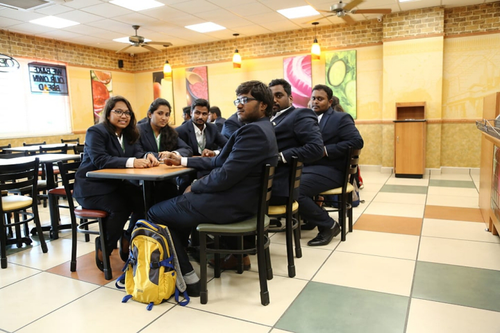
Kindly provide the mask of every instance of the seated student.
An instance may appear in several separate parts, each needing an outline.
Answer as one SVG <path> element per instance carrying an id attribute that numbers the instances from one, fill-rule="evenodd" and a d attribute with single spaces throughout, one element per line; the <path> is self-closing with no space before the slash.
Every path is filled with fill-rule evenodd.
<path id="1" fill-rule="evenodd" d="M 191 106 L 187 106 L 183 108 L 183 120 L 182 124 L 183 124 L 187 122 L 191 119 Z"/>
<path id="2" fill-rule="evenodd" d="M 226 119 L 222 117 L 221 113 L 220 108 L 216 106 L 212 106 L 209 110 L 209 116 L 208 121 L 216 125 L 219 132 L 221 132 L 223 127 L 223 125 L 226 120 Z"/>
<path id="3" fill-rule="evenodd" d="M 268 117 L 271 113 L 272 97 L 270 90 L 266 85 L 258 81 L 248 81 L 240 85 L 236 90 L 237 98 L 234 102 L 238 109 L 239 119 L 247 124 L 233 134 L 218 156 L 210 158 L 186 158 L 174 157 L 165 161 L 169 164 L 180 165 L 211 171 L 208 175 L 193 183 L 183 195 L 154 205 L 148 212 L 148 219 L 153 222 L 168 226 L 171 233 L 183 276 L 187 284 L 187 291 L 190 296 L 199 296 L 199 278 L 196 274 L 190 262 L 185 248 L 188 242 L 190 231 L 200 223 L 211 223 L 226 224 L 244 220 L 256 214 L 259 195 L 259 182 L 264 164 L 276 165 L 278 152 L 274 131 Z"/>
<path id="4" fill-rule="evenodd" d="M 162 98 L 157 98 L 151 104 L 147 113 L 147 121 L 137 126 L 140 132 L 139 144 L 143 153 L 153 153 L 156 158 L 160 160 L 169 157 L 173 154 L 185 157 L 192 156 L 192 149 L 183 140 L 179 138 L 177 132 L 168 125 L 171 112 L 171 106 L 169 102 Z M 161 182 L 154 182 L 153 197 L 155 202 L 163 201 L 178 195 L 177 186 L 174 179 Z"/>
<path id="5" fill-rule="evenodd" d="M 103 110 L 100 123 L 91 127 L 87 131 L 85 141 L 85 147 L 81 164 L 75 176 L 74 197 L 83 208 L 107 211 L 109 215 L 106 220 L 107 236 L 106 245 L 109 254 L 114 249 L 118 240 L 122 238 L 120 255 L 125 261 L 128 256 L 128 241 L 127 236 L 123 237 L 123 228 L 131 214 L 130 223 L 134 224 L 140 218 L 144 218 L 144 207 L 141 188 L 127 181 L 108 179 L 90 178 L 86 176 L 87 172 L 107 168 L 147 168 L 160 164 L 152 154 L 147 155 L 145 159 L 137 142 L 139 133 L 136 127 L 136 119 L 130 104 L 123 96 L 113 96 L 108 99 Z M 96 266 L 103 271 L 102 252 L 100 246 L 100 242 L 97 238 L 95 242 L 96 250 Z"/>
<path id="6" fill-rule="evenodd" d="M 340 225 L 330 217 L 328 213 L 314 202 L 313 197 L 326 190 L 342 186 L 344 161 L 350 147 L 357 149 L 363 148 L 364 142 L 350 114 L 334 110 L 334 98 L 332 90 L 328 86 L 319 84 L 314 86 L 311 98 L 312 108 L 318 117 L 324 145 L 322 158 L 304 166 L 299 189 L 299 214 L 309 225 L 318 227 L 319 232 L 316 237 L 308 242 L 308 246 L 323 246 L 329 244 L 333 238 L 340 233 Z"/>
<path id="7" fill-rule="evenodd" d="M 222 129 L 221 134 L 228 138 L 238 129 L 242 126 L 245 125 L 239 121 L 237 112 L 236 112 L 228 118 L 224 123 Z"/>
<path id="8" fill-rule="evenodd" d="M 227 138 L 222 135 L 214 124 L 208 123 L 207 124 L 210 106 L 208 101 L 204 99 L 196 99 L 193 103 L 191 109 L 191 120 L 176 128 L 180 138 L 192 148 L 193 156 L 213 157 L 217 155 L 219 151 L 227 142 Z M 194 176 L 190 174 L 178 177 L 179 192 L 183 193 L 185 189 L 189 186 L 194 179 Z M 206 172 L 198 172 L 197 178 L 204 176 Z"/>

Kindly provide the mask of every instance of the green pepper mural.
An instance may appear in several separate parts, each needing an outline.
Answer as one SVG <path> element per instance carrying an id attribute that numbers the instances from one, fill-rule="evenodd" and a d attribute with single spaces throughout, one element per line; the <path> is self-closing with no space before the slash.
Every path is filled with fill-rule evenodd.
<path id="1" fill-rule="evenodd" d="M 326 83 L 333 91 L 334 96 L 339 97 L 340 104 L 346 112 L 348 112 L 355 120 L 357 117 L 357 102 L 356 83 L 357 79 L 356 70 L 356 50 L 351 50 L 349 51 L 342 51 L 326 53 Z"/>

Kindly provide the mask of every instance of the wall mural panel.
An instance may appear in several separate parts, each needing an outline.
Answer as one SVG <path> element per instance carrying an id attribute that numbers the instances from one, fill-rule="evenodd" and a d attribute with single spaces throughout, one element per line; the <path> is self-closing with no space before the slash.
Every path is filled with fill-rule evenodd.
<path id="1" fill-rule="evenodd" d="M 90 71 L 92 86 L 93 108 L 94 125 L 99 122 L 101 113 L 103 110 L 106 100 L 111 96 L 112 92 L 112 76 L 111 72 L 106 72 L 100 71 L 92 70 Z"/>
<path id="2" fill-rule="evenodd" d="M 357 118 L 357 93 L 356 89 L 357 83 L 357 73 L 356 50 L 350 50 L 348 51 L 340 51 L 327 53 L 325 54 L 326 62 L 326 83 L 333 91 L 333 95 L 337 97 L 342 108 L 355 119 Z"/>
<path id="3" fill-rule="evenodd" d="M 304 108 L 308 107 L 308 101 L 309 103 L 312 87 L 312 72 L 311 55 L 303 55 L 305 56 L 300 56 L 285 58 L 283 59 L 284 69 L 284 78 L 291 84 L 292 88 L 293 103 L 296 108 Z"/>
<path id="4" fill-rule="evenodd" d="M 194 100 L 200 98 L 208 100 L 208 79 L 207 66 L 201 66 L 197 67 L 186 68 L 185 74 L 186 76 L 186 98 L 187 106 L 191 106 Z"/>

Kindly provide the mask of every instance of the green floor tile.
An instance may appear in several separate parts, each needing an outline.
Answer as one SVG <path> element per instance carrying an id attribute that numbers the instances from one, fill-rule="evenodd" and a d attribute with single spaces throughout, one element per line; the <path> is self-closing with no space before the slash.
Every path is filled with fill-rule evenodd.
<path id="1" fill-rule="evenodd" d="M 427 191 L 428 187 L 426 186 L 401 185 L 391 185 L 387 184 L 382 187 L 380 191 L 381 192 L 403 193 L 418 194 L 427 194 Z"/>
<path id="2" fill-rule="evenodd" d="M 445 180 L 431 179 L 428 186 L 450 187 L 467 188 L 475 188 L 474 182 L 472 181 L 463 181 L 449 180 Z"/>
<path id="3" fill-rule="evenodd" d="M 298 333 L 318 333 L 322 332 L 349 333 L 355 332 L 372 333 L 403 333 L 404 329 L 409 299 L 406 297 L 321 283 L 310 282 L 277 323 L 276 328 Z"/>
<path id="4" fill-rule="evenodd" d="M 417 261 L 412 297 L 470 307 L 500 312 L 500 271 L 468 267 Z"/>

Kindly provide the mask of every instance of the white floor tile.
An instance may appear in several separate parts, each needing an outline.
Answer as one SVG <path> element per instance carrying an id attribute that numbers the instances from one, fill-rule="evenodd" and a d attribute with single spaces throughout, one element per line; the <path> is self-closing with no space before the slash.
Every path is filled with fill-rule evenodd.
<path id="1" fill-rule="evenodd" d="M 477 201 L 478 195 L 478 190 L 474 188 L 466 188 L 448 187 L 434 186 L 430 186 L 428 190 L 428 195 L 437 196 L 450 196 L 467 197 L 476 198 Z"/>
<path id="2" fill-rule="evenodd" d="M 0 270 L 0 289 L 11 284 L 19 281 L 34 275 L 42 273 L 41 271 L 33 268 L 26 267 L 12 263 L 8 263 L 8 268 Z"/>
<path id="3" fill-rule="evenodd" d="M 497 312 L 484 310 L 443 303 L 429 301 L 417 299 L 412 299 L 411 302 L 408 323 L 406 333 L 445 333 L 449 332 L 458 333 L 468 333 L 472 332 L 491 333 L 499 333 L 500 312 Z"/>
<path id="4" fill-rule="evenodd" d="M 399 193 L 384 192 L 379 192 L 372 202 L 377 203 L 382 202 L 382 203 L 405 204 L 410 204 L 425 205 L 426 199 L 426 195 L 424 194 Z"/>
<path id="5" fill-rule="evenodd" d="M 398 178 L 394 177 L 394 176 L 389 179 L 388 180 L 386 184 L 391 185 L 398 185 L 419 186 L 428 186 L 429 180 L 428 176 L 426 174 L 423 179 L 410 178 Z"/>
<path id="6" fill-rule="evenodd" d="M 361 289 L 381 292 L 406 296 L 410 295 L 415 265 L 415 261 L 352 253 L 337 251 L 333 253 L 314 278 L 313 281 L 326 283 Z"/>
<path id="7" fill-rule="evenodd" d="M 337 251 L 357 253 L 395 258 L 416 260 L 419 238 L 418 236 L 376 232 L 356 230 L 354 232 L 347 235 L 347 240 L 339 244 Z"/>
<path id="8" fill-rule="evenodd" d="M 86 294 L 99 287 L 98 286 L 88 283 L 44 272 L 30 277 L 19 282 L 0 289 L 0 312 L 2 315 L 2 320 L 0 320 L 0 329 L 11 332 L 16 330 L 40 318 Z M 65 317 L 54 317 L 52 321 L 44 325 L 46 331 L 50 327 L 55 329 L 59 328 L 68 331 L 68 328 L 74 326 L 69 324 L 62 326 L 61 322 Z M 100 312 L 95 312 L 90 318 L 95 319 Z M 94 303 L 87 311 L 95 311 Z M 74 317 L 80 314 L 75 312 Z"/>
<path id="9" fill-rule="evenodd" d="M 422 236 L 437 237 L 465 240 L 489 242 L 500 244 L 500 237 L 497 236 L 486 230 L 484 223 L 435 219 L 424 219 L 422 232 Z"/>
<path id="10" fill-rule="evenodd" d="M 496 270 L 500 270 L 500 244 L 472 241 L 449 239 L 430 237 L 421 237 L 418 260 L 439 263 L 456 265 Z"/>
<path id="11" fill-rule="evenodd" d="M 443 195 L 427 195 L 427 205 L 442 206 L 454 207 L 475 208 L 479 208 L 478 201 L 478 196 L 474 197 L 457 196 Z"/>

